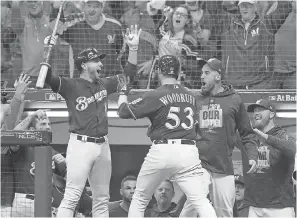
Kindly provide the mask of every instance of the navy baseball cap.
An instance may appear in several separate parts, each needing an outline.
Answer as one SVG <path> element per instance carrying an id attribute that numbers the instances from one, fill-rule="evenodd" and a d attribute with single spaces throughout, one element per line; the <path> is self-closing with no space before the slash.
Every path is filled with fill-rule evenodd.
<path id="1" fill-rule="evenodd" d="M 276 112 L 275 105 L 269 100 L 265 99 L 261 99 L 256 102 L 257 103 L 251 104 L 247 107 L 247 111 L 250 112 L 254 112 L 254 109 L 257 107 L 261 107 L 271 111 L 272 112 Z"/>
<path id="2" fill-rule="evenodd" d="M 235 184 L 238 184 L 239 183 L 244 185 L 244 179 L 242 175 L 236 175 L 234 176 L 235 180 Z"/>
<path id="3" fill-rule="evenodd" d="M 75 59 L 75 64 L 78 69 L 80 68 L 82 63 L 85 63 L 91 61 L 100 61 L 100 60 L 105 58 L 106 54 L 99 54 L 99 52 L 94 48 L 88 48 L 79 53 Z"/>
<path id="4" fill-rule="evenodd" d="M 202 59 L 197 59 L 199 65 L 202 67 L 206 64 L 207 64 L 214 70 L 221 74 L 223 74 L 224 73 L 222 63 L 219 59 L 215 58 L 210 58 L 210 59 L 206 61 Z"/>

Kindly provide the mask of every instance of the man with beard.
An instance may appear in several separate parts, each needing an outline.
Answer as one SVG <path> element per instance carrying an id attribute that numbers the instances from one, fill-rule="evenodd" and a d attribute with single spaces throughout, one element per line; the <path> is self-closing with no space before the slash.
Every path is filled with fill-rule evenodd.
<path id="1" fill-rule="evenodd" d="M 108 118 L 107 114 L 108 110 L 108 103 L 107 99 L 110 94 L 118 92 L 125 94 L 128 90 L 128 75 L 136 74 L 137 51 L 141 29 L 138 31 L 137 26 L 129 28 L 125 36 L 129 49 L 128 63 L 123 73 L 110 77 L 104 78 L 100 78 L 103 65 L 101 61 L 106 55 L 100 53 L 94 48 L 89 48 L 84 50 L 76 57 L 75 62 L 76 66 L 81 73 L 79 78 L 66 78 L 53 75 L 50 71 L 47 73 L 46 82 L 54 92 L 59 93 L 66 101 L 67 108 L 69 113 L 69 127 L 70 137 L 66 155 L 67 161 L 67 179 L 64 197 L 60 205 L 58 212 L 57 217 L 72 217 L 76 206 L 81 196 L 87 180 L 89 181 L 92 192 L 93 203 L 92 208 L 92 215 L 95 217 L 103 216 L 108 217 L 109 186 L 111 174 L 111 157 L 108 136 Z M 55 37 L 46 38 L 45 43 L 55 45 Z"/>
<path id="2" fill-rule="evenodd" d="M 101 52 L 106 54 L 106 56 L 102 63 L 105 67 L 101 70 L 101 74 L 105 77 L 108 76 L 112 76 L 117 74 L 122 71 L 120 63 L 117 59 L 121 49 L 123 45 L 123 37 L 121 25 L 117 20 L 109 16 L 104 14 L 103 11 L 106 1 L 104 0 L 85 0 L 82 5 L 82 10 L 84 14 L 84 18 L 83 21 L 77 23 L 74 21 L 74 25 L 68 20 L 71 20 L 71 15 L 67 18 L 65 23 L 59 29 L 63 28 L 64 33 L 60 36 L 72 46 L 74 55 L 78 55 L 80 51 L 89 47 L 93 47 Z M 62 33 L 59 30 L 58 33 Z M 69 22 L 71 24 L 69 27 Z"/>
<path id="3" fill-rule="evenodd" d="M 175 194 L 174 189 L 173 183 L 169 180 L 164 180 L 156 190 L 154 194 L 157 203 L 153 205 L 153 207 L 145 211 L 145 217 L 178 217 L 180 212 L 180 210 L 176 210 L 176 203 L 172 202 L 172 200 Z"/>
<path id="4" fill-rule="evenodd" d="M 294 197 L 292 175 L 294 168 L 294 160 L 296 149 L 295 139 L 287 133 L 285 129 L 275 124 L 276 109 L 274 105 L 270 100 L 262 99 L 248 106 L 248 112 L 253 112 L 254 131 L 258 137 L 258 148 L 257 171 L 253 176 L 247 174 L 245 178 L 246 187 L 245 194 L 245 202 L 250 206 L 249 213 L 249 217 L 294 217 Z"/>
<path id="5" fill-rule="evenodd" d="M 196 101 L 198 105 L 198 124 L 199 122 L 198 135 L 199 139 L 197 145 L 199 152 L 202 165 L 209 173 L 211 182 L 210 191 L 210 197 L 218 217 L 233 217 L 233 208 L 235 201 L 235 191 L 234 172 L 232 160 L 232 153 L 235 146 L 238 146 L 237 136 L 238 132 L 242 140 L 243 148 L 248 155 L 250 170 L 246 173 L 252 173 L 256 170 L 257 150 L 256 138 L 250 123 L 248 115 L 243 102 L 238 93 L 229 85 L 222 84 L 223 70 L 221 61 L 215 58 L 212 58 L 207 61 L 201 60 L 197 61 L 202 67 L 201 83 L 202 81 L 201 92 L 196 97 Z M 181 217 L 193 217 L 197 215 L 194 209 L 190 205 L 187 201 L 181 214 Z"/>
<path id="6" fill-rule="evenodd" d="M 122 196 L 122 200 L 114 202 L 110 202 L 108 206 L 109 206 L 109 217 L 128 217 L 128 213 L 132 199 L 136 186 L 136 182 L 137 178 L 135 176 L 131 176 L 131 175 L 123 178 L 121 185 L 120 193 Z"/>

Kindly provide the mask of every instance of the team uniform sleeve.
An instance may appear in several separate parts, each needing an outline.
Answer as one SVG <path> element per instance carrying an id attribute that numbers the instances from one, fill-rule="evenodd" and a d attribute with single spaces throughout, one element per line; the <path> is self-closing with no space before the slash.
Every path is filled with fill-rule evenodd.
<path id="1" fill-rule="evenodd" d="M 137 68 L 136 65 L 132 64 L 128 62 L 128 63 L 124 69 L 124 70 L 123 74 L 120 74 L 102 79 L 102 80 L 107 91 L 108 95 L 114 93 L 118 91 L 117 89 L 119 82 L 120 77 L 125 76 L 132 76 L 136 75 Z"/>
<path id="2" fill-rule="evenodd" d="M 275 136 L 268 134 L 268 136 L 267 141 L 266 139 L 267 144 L 271 145 L 273 148 L 284 154 L 287 158 L 294 159 L 296 151 L 296 142 L 295 138 L 286 133 L 284 133 L 279 137 L 280 136 Z"/>
<path id="3" fill-rule="evenodd" d="M 72 79 L 70 78 L 66 78 L 54 75 L 53 76 L 50 70 L 49 70 L 47 74 L 46 80 L 45 81 L 51 88 L 53 92 L 58 93 L 64 98 L 66 99 L 69 98 L 69 94 L 71 93 L 71 89 Z"/>
<path id="4" fill-rule="evenodd" d="M 147 92 L 144 96 L 137 99 L 131 102 L 127 103 L 123 103 L 119 108 L 118 113 L 119 117 L 125 119 L 129 119 L 133 118 L 134 120 L 139 119 L 146 117 L 150 117 L 151 114 L 159 109 L 159 102 L 157 102 L 155 97 L 151 94 Z"/>
<path id="5" fill-rule="evenodd" d="M 247 111 L 246 112 L 245 106 L 240 97 L 239 98 L 239 106 L 238 110 L 235 115 L 235 119 L 236 125 L 237 128 L 242 141 L 243 146 L 247 153 L 249 160 L 253 160 L 257 161 L 258 156 L 256 135 L 255 135 L 251 126 Z"/>
<path id="6" fill-rule="evenodd" d="M 107 77 L 102 79 L 104 86 L 107 91 L 107 95 L 109 95 L 113 93 L 117 92 L 117 90 L 119 79 L 120 73 L 119 75 L 111 76 L 112 77 Z"/>

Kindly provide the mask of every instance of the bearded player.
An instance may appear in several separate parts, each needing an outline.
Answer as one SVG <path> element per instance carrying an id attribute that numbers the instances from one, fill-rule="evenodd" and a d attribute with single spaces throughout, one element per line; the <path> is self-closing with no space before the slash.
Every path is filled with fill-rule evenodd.
<path id="1" fill-rule="evenodd" d="M 226 85 L 221 82 L 224 75 L 221 61 L 215 58 L 212 58 L 207 61 L 201 60 L 197 63 L 204 67 L 202 67 L 201 83 L 202 81 L 201 93 L 195 96 L 198 106 L 198 112 L 199 135 L 200 139 L 197 143 L 203 168 L 207 170 L 210 176 L 211 183 L 210 188 L 210 197 L 218 217 L 233 217 L 233 209 L 235 201 L 235 186 L 234 173 L 232 159 L 232 154 L 234 146 L 238 146 L 238 135 L 239 133 L 243 146 L 242 151 L 247 152 L 249 160 L 250 170 L 246 173 L 254 173 L 256 169 L 256 162 L 258 155 L 256 137 L 251 126 L 247 111 L 241 98 L 237 92 L 233 89 L 231 85 Z M 194 217 L 198 215 L 188 200 L 185 205 L 180 217 Z"/>
<path id="2" fill-rule="evenodd" d="M 144 211 L 152 197 L 155 190 L 165 179 L 172 177 L 184 192 L 198 213 L 203 217 L 216 217 L 215 211 L 207 198 L 208 190 L 209 178 L 202 167 L 196 143 L 195 119 L 196 103 L 194 96 L 177 82 L 180 66 L 178 59 L 174 56 L 166 55 L 159 59 L 158 77 L 162 86 L 155 90 L 148 92 L 142 97 L 128 104 L 126 92 L 119 95 L 119 117 L 126 119 L 138 119 L 148 117 L 151 122 L 151 130 L 150 137 L 153 143 L 144 161 L 137 179 L 136 188 L 129 211 L 129 217 L 144 217 Z"/>
<path id="3" fill-rule="evenodd" d="M 141 30 L 137 31 L 137 26 L 131 26 L 131 30 L 127 29 L 126 40 L 130 49 L 129 53 L 128 64 L 125 69 L 123 74 L 105 78 L 100 78 L 100 72 L 103 66 L 101 61 L 105 56 L 105 54 L 99 54 L 97 50 L 93 48 L 87 49 L 81 52 L 75 60 L 76 66 L 81 73 L 79 78 L 66 78 L 52 75 L 49 71 L 45 82 L 50 85 L 53 91 L 59 93 L 66 101 L 69 114 L 69 125 L 70 137 L 66 155 L 67 169 L 67 182 L 64 197 L 59 207 L 57 217 L 73 217 L 73 213 L 88 179 L 91 187 L 93 200 L 92 213 L 94 217 L 108 217 L 109 185 L 111 174 L 111 157 L 107 134 L 108 134 L 108 122 L 107 111 L 108 107 L 107 98 L 109 94 L 119 91 L 126 86 L 127 81 L 126 76 L 136 72 L 137 51 L 139 42 L 139 35 Z M 45 42 L 55 45 L 55 38 L 47 38 Z"/>

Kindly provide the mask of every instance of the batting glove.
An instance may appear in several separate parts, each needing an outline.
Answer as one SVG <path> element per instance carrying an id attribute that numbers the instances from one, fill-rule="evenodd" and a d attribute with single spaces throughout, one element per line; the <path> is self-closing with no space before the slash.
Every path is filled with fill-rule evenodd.
<path id="1" fill-rule="evenodd" d="M 130 50 L 134 50 L 134 51 L 138 50 L 139 40 L 140 35 L 142 30 L 140 28 L 138 31 L 137 25 L 131 25 L 130 29 L 128 28 L 126 29 L 125 40 L 126 44 L 128 45 Z"/>
<path id="2" fill-rule="evenodd" d="M 56 45 L 56 44 L 58 37 L 57 35 L 52 37 L 50 34 L 49 36 L 47 36 L 44 40 L 44 45 Z"/>
<path id="3" fill-rule="evenodd" d="M 119 75 L 118 78 L 118 89 L 117 87 L 119 94 L 125 95 L 128 95 L 131 89 L 130 84 L 129 77 L 127 77 L 123 75 Z"/>

